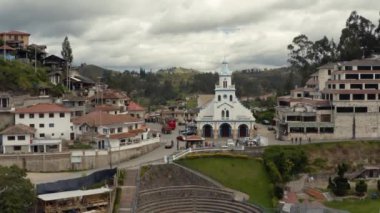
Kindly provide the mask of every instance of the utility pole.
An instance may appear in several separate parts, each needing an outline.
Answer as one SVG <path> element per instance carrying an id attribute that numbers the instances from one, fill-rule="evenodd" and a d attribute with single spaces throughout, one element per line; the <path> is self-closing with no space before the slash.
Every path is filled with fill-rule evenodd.
<path id="1" fill-rule="evenodd" d="M 3 55 L 4 53 L 3 57 L 4 55 L 4 60 L 6 60 L 6 33 L 4 33 L 3 36 Z"/>
<path id="2" fill-rule="evenodd" d="M 35 57 L 35 61 L 34 66 L 35 64 L 34 68 L 35 74 L 36 72 L 36 68 L 37 60 L 37 56 L 36 51 L 37 47 L 35 44 L 34 48 L 35 52 L 34 50 L 35 54 L 34 53 Z"/>

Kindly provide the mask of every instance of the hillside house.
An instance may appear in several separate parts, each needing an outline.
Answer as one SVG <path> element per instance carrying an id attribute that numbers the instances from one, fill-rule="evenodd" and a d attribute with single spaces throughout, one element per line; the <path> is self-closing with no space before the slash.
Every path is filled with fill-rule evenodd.
<path id="1" fill-rule="evenodd" d="M 37 130 L 33 128 L 22 124 L 19 124 L 8 127 L 0 133 L 2 136 L 2 145 L 3 153 L 5 154 L 22 153 L 26 153 L 31 152 L 31 146 L 34 135 L 36 131 Z"/>
<path id="2" fill-rule="evenodd" d="M 106 149 L 110 147 L 118 147 L 132 144 L 133 143 L 137 143 L 148 138 L 148 128 L 145 127 L 144 120 L 136 118 L 126 114 L 118 114 L 116 115 L 101 111 L 93 111 L 86 115 L 73 119 L 74 129 L 76 138 L 81 138 L 87 140 L 92 141 L 96 143 L 96 148 L 101 149 Z"/>
<path id="3" fill-rule="evenodd" d="M 15 124 L 23 124 L 36 129 L 35 138 L 41 140 L 40 142 L 43 143 L 59 143 L 63 140 L 68 140 L 73 139 L 72 126 L 70 121 L 71 117 L 71 111 L 67 108 L 61 105 L 45 103 L 41 103 L 22 108 L 15 109 Z"/>
<path id="4" fill-rule="evenodd" d="M 4 32 L 0 32 L 0 37 L 5 43 L 13 48 L 26 48 L 29 44 L 29 40 L 30 34 L 28 33 L 17 31 L 11 30 L 13 31 Z"/>
<path id="5" fill-rule="evenodd" d="M 127 107 L 128 113 L 130 115 L 133 117 L 140 118 L 145 118 L 145 109 L 143 107 L 136 103 L 132 101 L 130 101 Z"/>
<path id="6" fill-rule="evenodd" d="M 119 107 L 121 113 L 127 112 L 127 106 L 130 99 L 125 93 L 120 91 L 108 89 L 104 89 L 106 90 L 99 91 L 88 99 L 90 100 L 92 106 L 108 104 L 106 105 L 113 105 Z"/>

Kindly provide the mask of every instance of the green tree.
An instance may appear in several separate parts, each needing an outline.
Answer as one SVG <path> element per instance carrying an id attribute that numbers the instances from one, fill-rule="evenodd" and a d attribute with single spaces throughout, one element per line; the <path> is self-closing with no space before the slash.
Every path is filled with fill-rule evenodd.
<path id="1" fill-rule="evenodd" d="M 328 62 L 332 61 L 336 61 L 337 57 L 337 50 L 335 42 L 332 40 L 328 40 L 326 36 L 321 39 L 314 42 L 309 40 L 307 36 L 302 34 L 293 38 L 292 44 L 288 44 L 289 56 L 288 61 L 293 69 L 300 72 L 302 79 L 302 83 L 305 83 L 309 76 L 311 74 L 315 71 L 317 67 Z"/>
<path id="2" fill-rule="evenodd" d="M 63 58 L 64 59 L 66 60 L 69 66 L 70 66 L 73 60 L 73 58 L 72 49 L 68 38 L 67 35 L 64 39 L 63 43 L 62 44 L 62 49 L 61 54 Z"/>
<path id="3" fill-rule="evenodd" d="M 365 184 L 364 180 L 360 180 L 360 181 L 356 183 L 355 189 L 356 193 L 360 196 L 363 196 L 367 191 L 367 187 L 368 189 L 366 182 Z"/>
<path id="4" fill-rule="evenodd" d="M 375 25 L 371 21 L 360 15 L 356 11 L 352 11 L 350 15 L 346 21 L 346 27 L 342 31 L 339 43 L 338 48 L 340 55 L 340 60 L 351 60 L 361 58 L 362 56 L 367 57 L 371 55 L 377 48 L 377 41 L 375 33 Z"/>
<path id="5" fill-rule="evenodd" d="M 350 184 L 348 183 L 348 179 L 344 177 L 345 172 L 349 169 L 348 168 L 347 164 L 343 163 L 338 165 L 336 170 L 338 176 L 334 177 L 333 179 L 329 178 L 329 182 L 328 187 L 335 195 L 339 196 L 343 196 L 347 194 L 347 193 L 350 189 Z"/>
<path id="6" fill-rule="evenodd" d="M 14 165 L 12 167 L 6 167 L 0 166 L 0 206 L 1 212 L 8 213 L 28 212 L 33 205 L 35 198 L 34 188 L 32 184 L 29 179 L 26 179 L 26 172 Z"/>

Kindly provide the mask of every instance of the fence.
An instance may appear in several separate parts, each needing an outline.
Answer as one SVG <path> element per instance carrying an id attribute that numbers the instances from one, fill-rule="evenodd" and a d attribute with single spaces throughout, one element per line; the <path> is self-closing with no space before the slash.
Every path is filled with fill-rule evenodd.
<path id="1" fill-rule="evenodd" d="M 76 178 L 66 180 L 62 180 L 54 182 L 49 183 L 37 184 L 36 190 L 38 195 L 65 191 L 69 191 L 82 189 L 84 187 L 86 188 L 97 183 L 99 183 L 105 180 L 112 178 L 116 173 L 117 168 L 113 168 L 115 169 L 104 169 L 106 170 L 97 171 L 87 176 Z"/>
<path id="2" fill-rule="evenodd" d="M 111 150 L 79 150 L 70 152 L 56 153 L 13 154 L 0 155 L 0 165 L 7 166 L 16 165 L 28 171 L 37 172 L 55 172 L 73 170 L 81 170 L 96 169 L 110 167 L 114 164 L 122 162 L 149 152 L 158 147 L 160 141 L 158 137 L 156 137 L 139 143 L 125 146 L 126 147 L 115 148 Z"/>

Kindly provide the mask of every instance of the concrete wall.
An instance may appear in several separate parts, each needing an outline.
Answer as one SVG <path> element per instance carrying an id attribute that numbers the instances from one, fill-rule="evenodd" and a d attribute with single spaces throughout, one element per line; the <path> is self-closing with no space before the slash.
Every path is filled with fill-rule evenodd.
<path id="1" fill-rule="evenodd" d="M 8 126 L 13 125 L 15 121 L 14 116 L 14 114 L 9 112 L 0 112 L 0 130 L 2 130 L 6 128 Z"/>
<path id="2" fill-rule="evenodd" d="M 5 166 L 10 166 L 14 164 L 29 171 L 36 172 L 55 172 L 71 170 L 84 170 L 108 167 L 112 164 L 114 166 L 121 162 L 134 158 L 151 151 L 159 147 L 159 138 L 153 138 L 156 140 L 153 140 L 148 143 L 143 143 L 138 146 L 132 146 L 128 149 L 120 150 L 113 150 L 110 155 L 108 151 L 100 150 L 74 151 L 73 154 L 69 152 L 63 153 L 32 154 L 8 155 L 0 155 L 0 165 Z M 80 162 L 72 163 L 72 157 L 80 159 Z"/>

